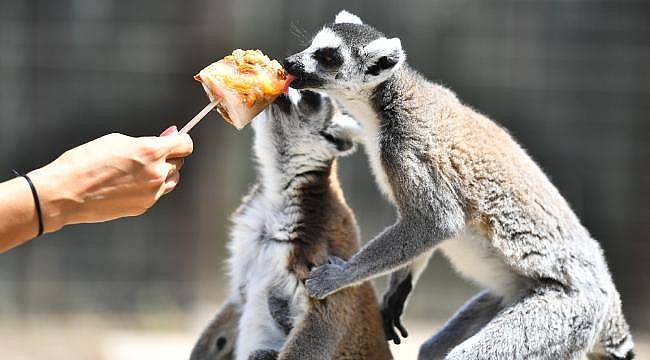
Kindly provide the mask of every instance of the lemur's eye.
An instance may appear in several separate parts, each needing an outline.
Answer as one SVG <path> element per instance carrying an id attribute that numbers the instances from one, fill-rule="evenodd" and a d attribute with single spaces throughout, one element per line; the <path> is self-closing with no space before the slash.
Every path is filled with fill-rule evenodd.
<path id="1" fill-rule="evenodd" d="M 342 65 L 343 61 L 342 57 L 339 52 L 339 48 L 322 48 L 317 50 L 314 54 L 314 58 L 318 61 L 319 65 L 320 65 L 326 68 L 333 68 Z"/>

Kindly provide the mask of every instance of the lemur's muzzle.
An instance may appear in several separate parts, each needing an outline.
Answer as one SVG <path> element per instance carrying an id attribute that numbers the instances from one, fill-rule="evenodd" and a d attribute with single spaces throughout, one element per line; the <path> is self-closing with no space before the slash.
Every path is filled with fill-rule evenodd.
<path id="1" fill-rule="evenodd" d="M 283 61 L 283 66 L 286 71 L 290 74 L 295 76 L 299 74 L 304 72 L 304 67 L 297 57 L 298 54 L 295 54 L 285 58 Z"/>
<path id="2" fill-rule="evenodd" d="M 306 72 L 303 64 L 300 58 L 300 53 L 289 56 L 283 60 L 283 65 L 284 69 L 291 75 L 295 76 L 295 78 L 291 83 L 291 87 L 296 89 L 313 88 L 317 88 L 323 85 L 324 81 L 314 74 Z"/>

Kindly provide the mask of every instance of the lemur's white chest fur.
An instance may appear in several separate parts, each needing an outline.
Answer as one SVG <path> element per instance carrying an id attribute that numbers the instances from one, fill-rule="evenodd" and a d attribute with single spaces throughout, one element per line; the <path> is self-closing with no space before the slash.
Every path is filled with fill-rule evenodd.
<path id="1" fill-rule="evenodd" d="M 274 296 L 287 301 L 291 324 L 299 323 L 307 307 L 307 295 L 300 281 L 288 271 L 288 262 L 294 245 L 288 241 L 287 224 L 295 223 L 295 219 L 285 211 L 286 204 L 290 203 L 281 192 L 270 190 L 279 188 L 280 175 L 269 136 L 257 136 L 255 143 L 256 154 L 259 158 L 265 187 L 254 194 L 241 212 L 235 216 L 229 246 L 231 254 L 230 260 L 231 296 L 240 296 L 239 302 L 243 304 L 236 349 L 235 358 L 239 360 L 247 359 L 250 353 L 259 349 L 269 349 L 280 350 L 287 339 L 286 330 L 281 328 L 272 315 L 269 306 L 269 297 Z M 266 114 L 264 111 L 256 121 L 265 121 Z"/>
<path id="2" fill-rule="evenodd" d="M 467 226 L 462 233 L 455 238 L 444 241 L 438 247 L 449 260 L 455 269 L 464 277 L 470 280 L 478 285 L 489 289 L 494 293 L 507 298 L 515 294 L 515 292 L 521 288 L 522 280 L 512 272 L 508 270 L 506 266 L 503 262 L 493 251 L 490 244 L 490 239 L 486 236 L 478 232 L 470 226 Z"/>
<path id="3" fill-rule="evenodd" d="M 367 155 L 369 159 L 370 166 L 377 183 L 382 193 L 386 196 L 393 202 L 394 200 L 391 188 L 386 174 L 383 169 L 381 162 L 379 146 L 379 131 L 378 127 L 379 121 L 374 111 L 368 102 L 354 98 L 350 98 L 343 93 L 335 93 L 335 96 L 343 102 L 348 110 L 352 112 L 357 120 L 363 125 L 363 137 L 362 141 Z"/>
<path id="4" fill-rule="evenodd" d="M 521 287 L 521 281 L 515 274 L 508 270 L 503 261 L 494 254 L 490 245 L 490 239 L 474 230 L 471 226 L 467 226 L 461 234 L 453 239 L 446 240 L 438 247 L 445 255 L 460 274 L 480 286 L 491 289 L 494 293 L 507 297 L 511 295 Z M 389 180 L 381 164 L 379 144 L 379 120 L 375 112 L 367 101 L 347 96 L 343 93 L 335 93 L 336 98 L 340 99 L 362 124 L 364 129 L 363 143 L 368 156 L 370 164 L 376 180 L 382 192 L 392 201 L 394 200 Z"/>
<path id="5" fill-rule="evenodd" d="M 292 324 L 299 322 L 305 312 L 307 305 L 306 300 L 307 296 L 301 283 L 287 269 L 289 256 L 293 246 L 290 242 L 272 240 L 268 238 L 278 234 L 273 234 L 274 229 L 280 228 L 282 224 L 292 220 L 282 216 L 282 212 L 274 208 L 274 202 L 262 193 L 251 201 L 245 210 L 234 219 L 235 223 L 232 233 L 230 268 L 232 293 L 242 297 L 240 300 L 243 306 L 236 349 L 236 359 L 246 359 L 250 353 L 258 349 L 271 349 L 280 350 L 287 339 L 287 333 L 276 322 L 269 309 L 269 296 L 275 296 L 287 300 Z"/>

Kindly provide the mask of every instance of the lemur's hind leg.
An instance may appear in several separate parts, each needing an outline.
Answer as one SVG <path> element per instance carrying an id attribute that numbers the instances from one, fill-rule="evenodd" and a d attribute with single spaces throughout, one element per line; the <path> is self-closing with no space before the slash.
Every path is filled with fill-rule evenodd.
<path id="1" fill-rule="evenodd" d="M 502 298 L 493 294 L 486 290 L 480 293 L 470 300 L 458 310 L 454 316 L 432 337 L 421 346 L 418 358 L 420 360 L 424 360 L 443 359 L 448 352 L 462 342 L 479 331 L 498 313 L 502 306 Z"/>
<path id="2" fill-rule="evenodd" d="M 381 310 L 385 334 L 387 340 L 391 340 L 396 344 L 401 344 L 400 335 L 405 338 L 408 337 L 408 332 L 402 323 L 401 318 L 409 296 L 419 277 L 428 263 L 433 251 L 428 251 L 418 257 L 408 265 L 397 270 L 391 273 L 389 281 L 381 303 Z M 399 331 L 399 336 L 395 329 Z"/>
<path id="3" fill-rule="evenodd" d="M 584 290 L 573 291 L 554 284 L 542 284 L 527 291 L 502 308 L 496 316 L 478 332 L 453 349 L 445 358 L 449 360 L 468 359 L 476 360 L 499 359 L 579 359 L 596 341 L 606 307 L 607 298 L 595 285 L 593 291 Z"/>
<path id="4" fill-rule="evenodd" d="M 228 302 L 222 308 L 204 331 L 192 350 L 190 360 L 200 360 L 233 359 L 233 351 L 236 340 L 238 329 L 238 322 L 241 316 L 241 311 L 240 304 L 233 302 Z"/>
<path id="5" fill-rule="evenodd" d="M 302 321 L 297 326 L 292 329 L 284 346 L 281 350 L 278 359 L 287 360 L 318 359 L 331 359 L 334 355 L 338 344 L 342 338 L 348 321 L 345 318 L 348 312 L 355 310 L 343 308 L 341 305 L 345 305 L 342 298 L 346 296 L 345 291 L 331 295 L 326 301 L 315 301 L 311 303 Z"/>
<path id="6" fill-rule="evenodd" d="M 610 302 L 603 328 L 601 330 L 600 340 L 590 351 L 587 355 L 588 360 L 630 360 L 634 358 L 634 342 L 628 325 L 622 312 L 620 296 L 616 290 L 612 288 L 610 291 Z"/>

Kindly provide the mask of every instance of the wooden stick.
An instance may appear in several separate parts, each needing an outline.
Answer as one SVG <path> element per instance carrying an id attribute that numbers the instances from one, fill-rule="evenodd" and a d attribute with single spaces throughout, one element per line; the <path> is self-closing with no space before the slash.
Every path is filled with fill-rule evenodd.
<path id="1" fill-rule="evenodd" d="M 179 131 L 179 133 L 184 134 L 188 133 L 191 129 L 203 119 L 212 109 L 218 105 L 221 100 L 219 97 L 206 106 Z"/>

